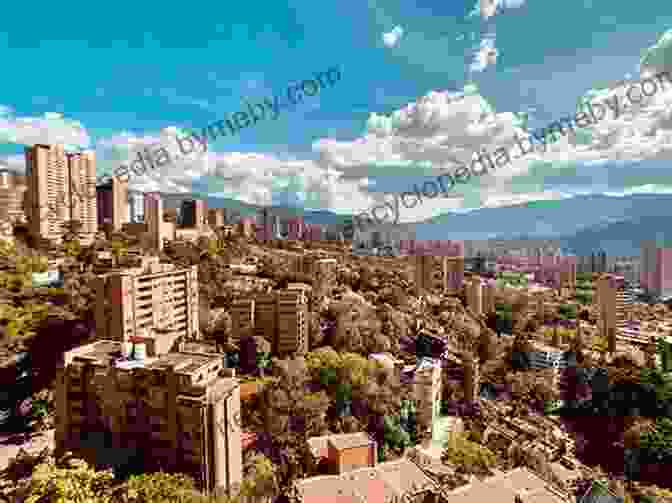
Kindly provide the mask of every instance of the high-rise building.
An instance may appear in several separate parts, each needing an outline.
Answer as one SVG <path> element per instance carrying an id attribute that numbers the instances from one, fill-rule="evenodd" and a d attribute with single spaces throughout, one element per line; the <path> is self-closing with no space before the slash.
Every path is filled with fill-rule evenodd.
<path id="1" fill-rule="evenodd" d="M 462 355 L 464 382 L 463 380 L 464 392 L 464 400 L 470 403 L 475 402 L 478 398 L 480 390 L 480 374 L 479 361 L 477 355 L 467 353 Z"/>
<path id="2" fill-rule="evenodd" d="M 144 194 L 140 192 L 136 191 L 129 191 L 129 218 L 132 223 L 144 223 Z"/>
<path id="3" fill-rule="evenodd" d="M 97 207 L 97 215 L 98 225 L 111 224 L 114 231 L 118 231 L 122 229 L 123 224 L 128 223 L 129 219 L 129 201 L 128 180 L 128 176 L 121 178 L 114 175 L 106 184 L 96 187 Z"/>
<path id="4" fill-rule="evenodd" d="M 152 248 L 159 250 L 163 250 L 163 237 L 162 233 L 163 215 L 163 203 L 160 193 L 156 192 L 144 193 L 144 215 L 145 223 L 147 226 L 147 232 L 150 238 Z"/>
<path id="5" fill-rule="evenodd" d="M 242 453 L 240 393 L 240 382 L 229 372 L 222 372 L 222 355 L 173 352 L 146 361 L 141 367 L 115 365 L 115 355 L 122 351 L 122 342 L 103 340 L 69 350 L 63 357 L 64 363 L 56 372 L 56 410 L 54 440 L 57 454 L 69 451 L 93 464 L 102 460 L 115 464 L 131 461 L 129 455 L 151 471 L 163 470 L 190 474 L 202 492 L 235 494 L 242 480 Z M 103 434 L 107 441 L 91 443 L 91 439 Z"/>
<path id="6" fill-rule="evenodd" d="M 202 229 L 206 223 L 206 210 L 205 201 L 198 199 L 196 200 L 191 199 L 181 202 L 180 221 L 183 226 Z"/>
<path id="7" fill-rule="evenodd" d="M 225 213 L 226 210 L 222 208 L 213 208 L 208 210 L 208 223 L 210 227 L 214 230 L 218 229 L 226 224 Z"/>
<path id="8" fill-rule="evenodd" d="M 565 256 L 561 258 L 560 263 L 559 278 L 560 288 L 576 289 L 577 261 L 575 256 Z"/>
<path id="9" fill-rule="evenodd" d="M 641 247 L 641 264 L 640 283 L 641 287 L 654 296 L 665 297 L 672 295 L 672 246 L 666 246 L 662 243 L 657 243 L 654 241 L 644 241 Z"/>
<path id="10" fill-rule="evenodd" d="M 415 255 L 410 258 L 415 262 L 415 281 L 416 295 L 426 295 L 434 288 L 434 262 L 435 260 L 433 256 L 425 255 Z"/>
<path id="11" fill-rule="evenodd" d="M 440 410 L 440 398 L 442 394 L 442 367 L 440 361 L 425 357 L 421 359 L 415 371 L 413 381 L 413 385 L 416 405 L 417 421 L 418 425 L 422 431 L 433 427 L 436 418 Z"/>
<path id="12" fill-rule="evenodd" d="M 288 240 L 298 240 L 302 239 L 304 233 L 305 225 L 303 217 L 294 217 L 287 220 L 288 227 Z"/>
<path id="13" fill-rule="evenodd" d="M 0 171 L 0 220 L 13 221 L 26 216 L 25 210 L 27 186 L 24 182 L 23 184 L 17 175 L 10 174 L 8 170 L 4 169 Z"/>
<path id="14" fill-rule="evenodd" d="M 306 224 L 305 229 L 305 233 L 304 238 L 305 240 L 318 241 L 324 240 L 325 230 L 323 225 L 319 224 Z"/>
<path id="15" fill-rule="evenodd" d="M 591 272 L 596 273 L 607 273 L 607 256 L 604 250 L 601 249 L 591 254 Z"/>
<path id="16" fill-rule="evenodd" d="M 622 296 L 618 294 L 622 287 L 618 277 L 612 275 L 604 274 L 599 279 L 597 283 L 597 302 L 599 306 L 600 320 L 600 334 L 608 340 L 609 347 L 609 351 L 613 353 L 616 349 L 616 340 L 619 324 L 623 317 Z"/>
<path id="17" fill-rule="evenodd" d="M 127 341 L 132 337 L 139 336 L 142 330 L 153 329 L 163 329 L 179 332 L 184 340 L 199 340 L 199 312 L 197 266 L 177 270 L 170 266 L 164 268 L 159 272 L 147 274 L 143 272 L 129 270 L 103 275 L 98 278 L 96 289 L 96 334 L 98 338 L 119 341 Z"/>
<path id="18" fill-rule="evenodd" d="M 97 209 L 97 218 L 99 227 L 104 228 L 104 226 L 113 224 L 113 204 L 112 183 L 111 180 L 104 184 L 96 187 Z"/>
<path id="19" fill-rule="evenodd" d="M 466 283 L 466 293 L 467 303 L 472 312 L 478 316 L 483 315 L 483 287 L 480 277 L 470 279 L 472 280 Z"/>
<path id="20" fill-rule="evenodd" d="M 235 299 L 231 311 L 232 324 L 231 337 L 231 342 L 238 345 L 242 336 L 252 335 L 256 327 L 255 313 L 256 313 L 256 299 Z"/>
<path id="21" fill-rule="evenodd" d="M 438 257 L 441 262 L 442 268 L 440 272 L 441 278 L 441 290 L 455 293 L 462 288 L 464 279 L 464 243 L 459 241 L 445 241 L 419 242 L 412 240 L 401 240 L 403 249 L 402 253 L 411 255 L 411 259 L 415 264 L 416 290 L 418 295 L 428 292 L 436 286 L 437 272 L 435 268 Z"/>
<path id="22" fill-rule="evenodd" d="M 274 353 L 283 356 L 293 353 L 302 354 L 308 352 L 308 328 L 307 330 L 308 319 L 307 298 L 304 291 L 298 290 L 283 290 L 276 293 L 276 308 L 277 312 L 275 340 L 274 343 Z"/>
<path id="23" fill-rule="evenodd" d="M 261 241 L 267 241 L 276 240 L 281 238 L 280 219 L 277 215 L 272 215 L 270 208 L 262 208 L 259 213 L 257 220 L 258 224 L 256 228 L 257 239 Z"/>
<path id="24" fill-rule="evenodd" d="M 129 199 L 128 176 L 122 177 L 114 176 L 111 181 L 112 187 L 112 202 L 113 204 L 112 219 L 113 226 L 115 230 L 121 230 L 123 224 L 129 223 Z"/>
<path id="25" fill-rule="evenodd" d="M 258 295 L 253 299 L 240 299 L 234 302 L 232 313 L 232 334 L 233 342 L 237 343 L 242 335 L 254 335 L 262 337 L 272 344 L 273 353 L 283 356 L 293 353 L 302 354 L 308 351 L 308 333 L 307 329 L 308 317 L 308 298 L 305 291 L 301 289 L 288 289 L 286 290 Z"/>
<path id="26" fill-rule="evenodd" d="M 443 274 L 443 288 L 449 292 L 454 292 L 458 291 L 462 288 L 464 279 L 464 256 L 442 256 Z"/>
<path id="27" fill-rule="evenodd" d="M 30 234 L 37 239 L 48 239 L 60 243 L 66 230 L 63 224 L 69 221 L 77 221 L 81 222 L 80 239 L 83 244 L 91 244 L 97 232 L 97 218 L 95 188 L 96 180 L 95 157 L 94 152 L 66 153 L 63 145 L 43 145 L 39 144 L 32 147 L 26 147 L 25 152 L 27 170 L 29 207 L 28 214 Z"/>
<path id="28" fill-rule="evenodd" d="M 258 216 L 259 225 L 257 228 L 257 239 L 261 241 L 269 241 L 273 239 L 273 231 L 272 227 L 271 216 L 269 208 L 262 208 L 259 212 L 259 218 Z"/>
<path id="29" fill-rule="evenodd" d="M 333 288 L 336 283 L 337 267 L 337 260 L 332 258 L 330 259 L 320 259 L 315 261 L 312 268 L 313 270 L 311 274 L 314 279 L 312 285 L 315 298 L 331 295 Z"/>
<path id="30" fill-rule="evenodd" d="M 78 221 L 82 224 L 80 232 L 80 240 L 85 244 L 92 243 L 98 231 L 95 191 L 96 181 L 96 165 L 94 152 L 66 153 L 69 182 L 69 220 Z"/>
<path id="31" fill-rule="evenodd" d="M 495 280 L 487 280 L 483 288 L 483 310 L 485 315 L 495 312 L 496 308 L 495 304 L 496 282 Z"/>
<path id="32" fill-rule="evenodd" d="M 238 235 L 239 235 L 247 239 L 249 239 L 255 236 L 256 230 L 256 223 L 254 217 L 242 217 L 238 225 Z"/>

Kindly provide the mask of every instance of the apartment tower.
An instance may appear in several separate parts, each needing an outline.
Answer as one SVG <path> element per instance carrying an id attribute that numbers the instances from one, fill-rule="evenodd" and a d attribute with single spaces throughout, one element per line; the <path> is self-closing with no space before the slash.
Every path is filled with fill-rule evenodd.
<path id="1" fill-rule="evenodd" d="M 417 296 L 426 295 L 430 292 L 434 286 L 434 257 L 427 255 L 416 255 L 411 257 L 415 264 L 415 282 L 416 294 Z"/>
<path id="2" fill-rule="evenodd" d="M 672 246 L 665 246 L 661 243 L 657 243 L 654 241 L 646 241 L 641 243 L 641 266 L 640 281 L 641 287 L 654 296 L 667 297 L 672 295 Z"/>
<path id="3" fill-rule="evenodd" d="M 96 161 L 94 152 L 88 152 L 66 153 L 67 165 L 69 180 L 68 202 L 69 220 L 78 221 L 82 224 L 80 232 L 80 241 L 86 245 L 90 244 L 94 241 L 98 231 L 95 190 L 96 184 Z"/>
<path id="4" fill-rule="evenodd" d="M 66 230 L 63 225 L 66 221 L 79 221 L 82 225 L 80 231 L 80 241 L 87 246 L 92 242 L 97 232 L 96 198 L 93 193 L 96 182 L 95 155 L 92 151 L 72 154 L 65 152 L 63 145 L 45 145 L 39 144 L 25 149 L 29 206 L 27 210 L 29 222 L 29 231 L 34 239 L 46 239 L 60 243 Z"/>
<path id="5" fill-rule="evenodd" d="M 225 216 L 225 210 L 221 208 L 208 209 L 208 223 L 211 228 L 215 230 L 225 225 L 226 221 Z"/>
<path id="6" fill-rule="evenodd" d="M 479 277 L 473 278 L 466 284 L 466 295 L 467 303 L 472 312 L 478 316 L 483 315 L 483 288 L 481 280 Z"/>
<path id="7" fill-rule="evenodd" d="M 303 217 L 294 217 L 287 220 L 288 228 L 288 240 L 298 240 L 302 239 L 305 231 L 305 223 Z"/>
<path id="8" fill-rule="evenodd" d="M 192 199 L 183 201 L 181 207 L 181 222 L 183 226 L 192 228 L 203 229 L 206 224 L 206 205 L 204 200 L 194 200 Z"/>
<path id="9" fill-rule="evenodd" d="M 112 231 L 120 231 L 125 223 L 129 222 L 129 206 L 128 183 L 128 176 L 122 177 L 113 176 L 107 183 L 96 188 L 97 204 L 97 213 L 98 225 L 102 226 L 106 224 L 112 224 Z"/>
<path id="10" fill-rule="evenodd" d="M 118 341 L 127 341 L 132 337 L 140 336 L 145 330 L 158 329 L 179 332 L 183 340 L 199 340 L 199 314 L 197 265 L 181 270 L 167 265 L 157 272 L 145 274 L 137 270 L 126 270 L 100 276 L 96 284 L 96 309 L 95 313 L 97 338 Z"/>
<path id="11" fill-rule="evenodd" d="M 294 353 L 303 354 L 308 351 L 308 298 L 305 289 L 298 289 L 290 289 L 258 295 L 253 299 L 240 299 L 234 302 L 232 313 L 233 324 L 232 337 L 236 344 L 240 339 L 241 335 L 254 335 L 265 338 L 272 346 L 273 354 L 284 356 Z"/>
<path id="12" fill-rule="evenodd" d="M 235 299 L 232 306 L 231 315 L 232 321 L 231 342 L 237 345 L 240 343 L 241 336 L 246 335 L 253 335 L 256 325 L 255 317 L 256 311 L 256 304 L 255 299 Z"/>
<path id="13" fill-rule="evenodd" d="M 254 217 L 242 217 L 238 225 L 238 235 L 239 235 L 247 239 L 249 239 L 255 236 L 256 228 L 256 223 Z"/>
<path id="14" fill-rule="evenodd" d="M 6 170 L 0 170 L 0 220 L 10 221 L 14 221 L 26 215 L 25 210 L 27 187 L 25 183 L 22 183 L 22 177 L 11 174 Z"/>
<path id="15" fill-rule="evenodd" d="M 132 223 L 144 223 L 144 195 L 142 192 L 134 191 L 129 191 L 129 218 Z"/>
<path id="16" fill-rule="evenodd" d="M 158 250 L 163 250 L 163 237 L 161 232 L 163 221 L 163 204 L 160 193 L 156 192 L 145 193 L 144 198 L 144 215 L 145 223 L 147 226 L 147 232 L 150 238 L 151 247 Z"/>
<path id="17" fill-rule="evenodd" d="M 616 340 L 619 322 L 619 318 L 622 318 L 622 305 L 619 305 L 619 283 L 617 278 L 612 275 L 605 274 L 600 277 L 597 283 L 597 302 L 599 306 L 600 318 L 600 331 L 602 336 L 607 338 L 608 344 L 609 352 L 613 353 L 616 349 Z"/>

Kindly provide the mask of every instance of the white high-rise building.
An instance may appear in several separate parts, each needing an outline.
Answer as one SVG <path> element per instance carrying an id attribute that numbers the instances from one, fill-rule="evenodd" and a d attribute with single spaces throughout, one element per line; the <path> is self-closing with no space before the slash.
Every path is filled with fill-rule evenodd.
<path id="1" fill-rule="evenodd" d="M 129 191 L 129 205 L 130 223 L 144 223 L 144 195 L 142 192 L 134 191 Z"/>

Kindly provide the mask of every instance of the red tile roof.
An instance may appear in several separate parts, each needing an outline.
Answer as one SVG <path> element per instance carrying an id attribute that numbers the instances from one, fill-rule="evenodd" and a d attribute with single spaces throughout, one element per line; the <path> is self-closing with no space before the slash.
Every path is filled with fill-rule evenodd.
<path id="1" fill-rule="evenodd" d="M 241 441 L 242 449 L 244 450 L 251 447 L 256 444 L 257 438 L 257 434 L 252 432 L 247 432 L 243 431 L 241 434 Z"/>

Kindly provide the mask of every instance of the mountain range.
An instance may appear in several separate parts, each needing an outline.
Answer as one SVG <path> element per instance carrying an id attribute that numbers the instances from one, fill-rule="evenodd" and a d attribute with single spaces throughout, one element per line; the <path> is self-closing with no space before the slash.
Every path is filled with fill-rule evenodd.
<path id="1" fill-rule="evenodd" d="M 414 224 L 402 224 L 403 228 L 415 226 L 416 239 L 511 240 L 521 240 L 526 239 L 559 241 L 562 248 L 580 255 L 602 248 L 610 255 L 623 256 L 639 255 L 642 240 L 672 241 L 672 229 L 668 227 L 672 220 L 672 194 L 633 194 L 622 196 L 594 195 L 581 195 L 555 201 L 551 204 L 537 205 L 532 204 L 495 208 L 483 208 L 464 213 L 452 213 Z M 312 211 L 278 206 L 269 207 L 273 214 L 283 218 L 299 215 L 303 216 L 306 222 L 327 225 L 344 225 L 350 217 L 325 210 Z M 230 199 L 207 197 L 208 208 L 228 208 L 243 215 L 255 215 L 262 207 Z M 178 207 L 181 201 L 195 196 L 188 194 L 163 194 L 165 208 Z"/>

